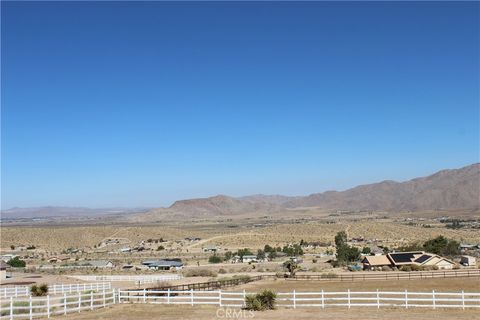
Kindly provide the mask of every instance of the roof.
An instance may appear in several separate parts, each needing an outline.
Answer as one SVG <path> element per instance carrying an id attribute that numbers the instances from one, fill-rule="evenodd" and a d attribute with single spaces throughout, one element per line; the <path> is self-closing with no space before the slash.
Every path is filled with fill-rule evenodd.
<path id="1" fill-rule="evenodd" d="M 423 254 L 423 255 L 414 260 L 414 262 L 421 264 L 425 262 L 433 257 L 433 255 L 429 254 Z"/>
<path id="2" fill-rule="evenodd" d="M 362 262 L 363 263 L 367 263 L 371 266 L 379 266 L 390 265 L 391 263 L 387 256 L 383 255 L 379 255 L 381 256 L 366 256 Z"/>
<path id="3" fill-rule="evenodd" d="M 92 260 L 90 261 L 86 261 L 86 263 L 92 266 L 97 267 L 102 267 L 108 265 L 109 263 L 114 264 L 110 261 L 108 260 Z"/>
<path id="4" fill-rule="evenodd" d="M 420 256 L 424 255 L 424 251 L 418 251 L 414 252 L 406 252 L 390 253 L 389 252 L 388 257 L 392 262 L 392 263 L 396 265 L 407 264 L 411 264 L 414 260 Z"/>
<path id="5" fill-rule="evenodd" d="M 149 263 L 147 265 L 150 267 L 182 267 L 183 265 L 183 263 L 178 261 L 166 260 L 160 260 L 156 261 L 149 261 Z M 142 263 L 145 264 L 145 263 L 146 262 Z"/>
<path id="6" fill-rule="evenodd" d="M 242 258 L 245 259 L 245 258 L 250 259 L 255 259 L 258 257 L 255 255 L 243 255 Z"/>
<path id="7" fill-rule="evenodd" d="M 9 265 L 2 260 L 0 260 L 0 269 L 2 270 L 6 269 L 10 267 L 10 265 Z"/>

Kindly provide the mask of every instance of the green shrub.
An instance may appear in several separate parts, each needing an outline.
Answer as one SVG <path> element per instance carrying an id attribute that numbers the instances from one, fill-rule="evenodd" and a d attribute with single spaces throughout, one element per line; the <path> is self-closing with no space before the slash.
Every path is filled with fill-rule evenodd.
<path id="1" fill-rule="evenodd" d="M 208 262 L 211 263 L 220 263 L 224 260 L 221 257 L 215 254 L 214 255 L 209 257 Z"/>
<path id="2" fill-rule="evenodd" d="M 257 295 L 247 295 L 245 298 L 245 309 L 255 311 L 259 311 L 263 310 L 262 307 L 261 303 L 256 296 Z"/>
<path id="3" fill-rule="evenodd" d="M 245 309 L 250 310 L 256 311 L 271 310 L 275 309 L 275 305 L 277 294 L 270 290 L 263 290 L 262 292 L 254 295 L 247 295 L 245 299 Z"/>
<path id="4" fill-rule="evenodd" d="M 30 289 L 31 295 L 34 296 L 46 296 L 48 293 L 48 289 L 49 289 L 47 284 L 43 284 L 39 286 L 38 286 L 34 284 Z"/>
<path id="5" fill-rule="evenodd" d="M 6 263 L 12 267 L 24 267 L 26 266 L 26 262 L 25 261 L 20 259 L 19 257 L 16 257 L 10 260 Z"/>

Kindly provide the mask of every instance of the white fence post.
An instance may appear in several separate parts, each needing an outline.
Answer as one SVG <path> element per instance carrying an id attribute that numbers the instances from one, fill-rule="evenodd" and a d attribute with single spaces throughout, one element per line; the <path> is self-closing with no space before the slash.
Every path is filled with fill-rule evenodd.
<path id="1" fill-rule="evenodd" d="M 321 297 L 322 307 L 324 310 L 325 306 L 325 302 L 324 291 L 322 288 Z"/>
<path id="2" fill-rule="evenodd" d="M 350 310 L 351 306 L 351 300 L 350 289 L 348 289 L 348 307 Z"/>
<path id="3" fill-rule="evenodd" d="M 405 308 L 409 309 L 408 308 L 408 292 L 406 288 L 405 293 Z"/>
<path id="4" fill-rule="evenodd" d="M 29 316 L 30 320 L 33 318 L 32 311 L 33 313 L 32 306 L 32 297 L 30 294 L 29 301 Z"/>
<path id="5" fill-rule="evenodd" d="M 219 302 L 219 306 L 222 307 L 222 295 L 221 288 L 218 292 L 219 296 L 218 295 Z M 192 306 L 193 304 L 193 297 L 192 299 Z"/>
<path id="6" fill-rule="evenodd" d="M 433 309 L 436 309 L 435 293 L 435 290 L 432 290 L 432 297 Z"/>
<path id="7" fill-rule="evenodd" d="M 167 304 L 170 304 L 170 288 L 168 288 L 167 293 Z"/>
<path id="8" fill-rule="evenodd" d="M 12 320 L 13 318 L 13 298 L 11 295 L 10 300 L 10 319 Z"/>
<path id="9" fill-rule="evenodd" d="M 193 307 L 194 303 L 194 298 L 193 289 L 190 290 L 191 298 L 191 304 Z M 220 307 L 221 305 L 221 292 L 220 294 L 220 298 L 219 296 L 220 302 Z"/>
<path id="10" fill-rule="evenodd" d="M 118 289 L 118 302 L 120 305 L 121 301 L 121 289 Z M 115 288 L 114 291 L 115 293 Z"/>
<path id="11" fill-rule="evenodd" d="M 46 302 L 47 300 L 47 318 L 50 318 L 50 295 L 47 295 Z"/>
<path id="12" fill-rule="evenodd" d="M 293 290 L 293 308 L 296 309 L 296 292 L 297 291 Z"/>
<path id="13" fill-rule="evenodd" d="M 105 290 L 103 290 L 103 306 L 105 309 L 106 305 L 106 297 Z"/>
<path id="14" fill-rule="evenodd" d="M 465 297 L 463 289 L 462 291 L 462 308 L 464 311 L 465 307 Z"/>
<path id="15" fill-rule="evenodd" d="M 244 288 L 243 293 L 243 301 L 242 304 L 244 308 L 246 305 L 246 291 Z"/>
<path id="16" fill-rule="evenodd" d="M 64 292 L 64 315 L 68 314 L 67 313 L 67 299 L 66 292 Z"/>
<path id="17" fill-rule="evenodd" d="M 78 295 L 78 311 L 80 314 L 81 308 L 81 293 L 79 290 Z"/>
<path id="18" fill-rule="evenodd" d="M 93 291 L 90 291 L 90 309 L 93 310 Z"/>
<path id="19" fill-rule="evenodd" d="M 381 308 L 380 307 L 380 294 L 378 288 L 377 290 L 377 309 Z"/>
<path id="20" fill-rule="evenodd" d="M 143 303 L 146 303 L 146 288 L 144 288 L 143 291 Z"/>

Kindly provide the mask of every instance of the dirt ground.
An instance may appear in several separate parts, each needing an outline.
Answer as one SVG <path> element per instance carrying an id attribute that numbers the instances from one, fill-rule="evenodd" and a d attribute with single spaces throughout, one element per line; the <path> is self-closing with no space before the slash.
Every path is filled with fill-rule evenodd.
<path id="1" fill-rule="evenodd" d="M 91 312 L 89 311 L 79 314 L 55 317 L 57 319 L 72 319 L 76 320 L 99 319 L 113 319 L 117 320 L 136 319 L 149 319 L 176 320 L 183 319 L 200 320 L 223 319 L 265 319 L 286 320 L 293 319 L 297 320 L 316 319 L 345 320 L 349 319 L 356 320 L 360 319 L 365 320 L 384 319 L 388 320 L 399 319 L 445 320 L 450 319 L 469 320 L 480 319 L 480 313 L 476 310 L 444 309 L 395 309 L 387 308 L 378 310 L 369 308 L 355 308 L 327 309 L 323 310 L 319 308 L 289 309 L 280 309 L 269 311 L 251 313 L 247 311 L 236 310 L 236 315 L 226 313 L 234 310 L 220 309 L 214 306 L 179 306 L 131 304 L 125 304 Z"/>
<path id="2" fill-rule="evenodd" d="M 298 291 L 319 291 L 323 290 L 328 291 L 364 290 L 384 290 L 401 291 L 405 290 L 416 291 L 432 291 L 430 290 L 449 292 L 469 291 L 480 292 L 480 278 L 436 278 L 434 279 L 429 279 L 386 281 L 381 280 L 377 281 L 356 281 L 352 282 L 348 281 L 343 282 L 335 281 L 301 281 L 278 279 L 280 280 L 268 280 L 253 282 L 230 289 L 228 291 L 239 291 L 244 289 L 249 292 L 257 292 L 263 289 L 272 289 L 278 292 L 290 292 L 294 289 Z"/>

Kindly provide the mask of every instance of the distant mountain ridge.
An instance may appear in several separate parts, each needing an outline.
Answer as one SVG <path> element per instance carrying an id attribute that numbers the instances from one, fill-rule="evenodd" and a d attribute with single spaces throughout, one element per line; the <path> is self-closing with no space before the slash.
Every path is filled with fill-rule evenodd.
<path id="1" fill-rule="evenodd" d="M 248 214 L 270 214 L 294 208 L 307 207 L 314 207 L 322 209 L 339 210 L 400 211 L 439 210 L 480 210 L 480 162 L 459 169 L 443 170 L 431 175 L 402 182 L 397 182 L 389 180 L 371 184 L 362 185 L 343 191 L 330 191 L 303 196 L 292 197 L 279 195 L 265 195 L 259 194 L 235 198 L 225 195 L 221 195 L 205 198 L 179 200 L 167 208 L 157 208 L 147 212 L 143 209 L 108 208 L 100 209 L 56 207 L 30 208 L 15 208 L 2 211 L 2 219 L 9 218 L 29 218 L 47 216 L 58 216 L 62 217 L 98 215 L 105 214 L 122 214 L 139 213 L 131 216 L 144 216 L 147 220 L 165 216 L 176 217 L 197 217 L 226 216 Z"/>
<path id="2" fill-rule="evenodd" d="M 477 163 L 460 169 L 443 170 L 427 177 L 417 178 L 404 182 L 387 181 L 355 187 L 342 192 L 330 191 L 314 194 L 287 202 L 283 205 L 288 208 L 301 207 L 318 207 L 327 209 L 403 211 L 434 210 L 438 209 L 449 210 L 465 209 L 472 210 L 480 210 L 480 164 Z"/>
<path id="3" fill-rule="evenodd" d="M 1 219 L 30 219 L 35 218 L 58 217 L 87 217 L 105 215 L 123 214 L 145 212 L 147 208 L 97 208 L 75 207 L 49 206 L 42 207 L 22 208 L 17 207 L 1 211 Z"/>

